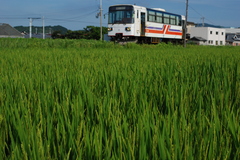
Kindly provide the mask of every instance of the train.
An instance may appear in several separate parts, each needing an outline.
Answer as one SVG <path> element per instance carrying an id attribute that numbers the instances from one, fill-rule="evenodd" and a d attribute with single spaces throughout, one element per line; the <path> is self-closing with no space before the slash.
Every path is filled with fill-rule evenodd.
<path id="1" fill-rule="evenodd" d="M 183 42 L 184 38 L 185 30 L 185 16 L 177 14 L 166 12 L 166 10 L 159 8 L 148 8 L 140 6 L 128 4 L 122 5 L 113 5 L 109 7 L 108 18 L 108 35 L 112 41 L 117 42 L 126 42 L 149 43 L 157 43 L 166 42 L 179 43 Z"/>

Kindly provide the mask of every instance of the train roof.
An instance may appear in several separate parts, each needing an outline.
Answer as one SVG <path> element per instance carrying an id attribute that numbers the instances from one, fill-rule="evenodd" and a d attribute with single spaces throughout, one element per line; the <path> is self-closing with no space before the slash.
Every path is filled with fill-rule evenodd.
<path id="1" fill-rule="evenodd" d="M 178 15 L 182 17 L 182 19 L 185 19 L 185 16 L 178 14 L 174 13 L 166 12 L 166 10 L 161 8 L 149 8 L 141 6 L 140 6 L 133 4 L 115 4 L 117 5 L 112 5 L 109 7 L 120 6 L 127 6 L 140 7 L 148 9 L 153 10 L 164 12 L 171 14 Z"/>

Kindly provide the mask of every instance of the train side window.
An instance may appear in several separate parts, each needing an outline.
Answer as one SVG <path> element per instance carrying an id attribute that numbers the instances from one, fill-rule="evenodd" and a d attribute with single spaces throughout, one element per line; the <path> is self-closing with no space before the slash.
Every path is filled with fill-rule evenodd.
<path id="1" fill-rule="evenodd" d="M 156 20 L 155 15 L 155 11 L 148 11 L 148 21 L 155 22 Z"/>
<path id="2" fill-rule="evenodd" d="M 163 21 L 162 17 L 157 16 L 156 19 L 157 22 L 159 23 L 163 23 Z"/>
<path id="3" fill-rule="evenodd" d="M 148 11 L 149 15 L 155 15 L 155 11 Z"/>
<path id="4" fill-rule="evenodd" d="M 162 18 L 163 14 L 158 12 L 156 14 L 156 22 L 161 23 L 163 23 L 163 16 Z"/>
<path id="5" fill-rule="evenodd" d="M 164 14 L 164 23 L 169 24 L 170 24 L 170 17 L 169 16 L 171 15 L 167 14 Z"/>
<path id="6" fill-rule="evenodd" d="M 151 15 L 149 15 L 149 21 L 154 22 L 155 22 L 155 16 Z"/>
<path id="7" fill-rule="evenodd" d="M 177 16 L 176 19 L 177 24 L 175 25 L 181 26 L 181 21 L 179 16 Z"/>
<path id="8" fill-rule="evenodd" d="M 176 16 L 172 15 L 170 15 L 170 24 L 175 25 L 176 25 Z"/>

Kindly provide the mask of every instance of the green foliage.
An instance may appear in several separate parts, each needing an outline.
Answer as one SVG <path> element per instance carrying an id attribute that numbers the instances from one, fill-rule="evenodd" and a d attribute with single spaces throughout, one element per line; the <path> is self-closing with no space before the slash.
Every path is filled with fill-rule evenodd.
<path id="1" fill-rule="evenodd" d="M 95 40 L 99 40 L 100 38 L 100 27 L 88 26 L 87 27 L 83 29 L 85 30 L 74 31 L 68 30 L 64 35 L 61 31 L 57 31 L 53 32 L 52 37 L 54 39 L 64 39 L 62 38 L 71 39 L 80 39 Z M 106 34 L 107 34 L 107 28 L 105 27 L 103 27 L 102 30 L 103 35 Z"/>
<path id="2" fill-rule="evenodd" d="M 65 38 L 70 39 L 81 39 L 85 38 L 84 35 L 85 34 L 84 31 L 74 31 L 68 30 L 66 34 L 65 33 Z"/>
<path id="3" fill-rule="evenodd" d="M 59 39 L 55 40 L 21 39 L 0 39 L 0 159 L 158 159 L 229 159 L 238 160 L 240 156 L 240 107 L 240 47 L 218 47 L 192 46 L 185 48 L 169 44 L 163 45 L 138 45 L 134 44 L 120 45 L 98 41 L 74 40 Z"/>
<path id="4" fill-rule="evenodd" d="M 51 36 L 54 40 L 55 39 L 64 38 L 64 37 L 61 32 L 62 31 L 54 31 Z"/>
<path id="5" fill-rule="evenodd" d="M 86 26 L 88 27 L 84 28 L 84 39 L 92 39 L 99 40 L 100 38 L 100 27 L 90 26 Z M 102 27 L 102 31 L 103 35 L 108 33 L 107 27 Z"/>

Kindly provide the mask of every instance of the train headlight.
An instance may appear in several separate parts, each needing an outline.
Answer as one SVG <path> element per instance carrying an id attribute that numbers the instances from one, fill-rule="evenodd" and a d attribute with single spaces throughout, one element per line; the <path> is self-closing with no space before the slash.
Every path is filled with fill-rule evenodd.
<path id="1" fill-rule="evenodd" d="M 127 31 L 131 31 L 131 27 L 126 27 L 125 30 Z"/>
<path id="2" fill-rule="evenodd" d="M 112 31 L 114 29 L 112 27 L 108 27 L 108 31 Z"/>

